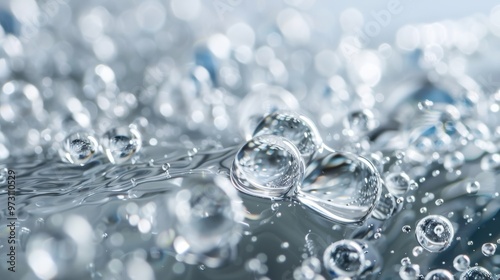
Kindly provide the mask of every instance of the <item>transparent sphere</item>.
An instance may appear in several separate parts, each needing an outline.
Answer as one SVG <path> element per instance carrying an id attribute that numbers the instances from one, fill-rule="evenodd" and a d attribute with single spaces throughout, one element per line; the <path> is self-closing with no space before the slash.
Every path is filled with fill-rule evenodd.
<path id="1" fill-rule="evenodd" d="M 27 242 L 26 249 L 26 257 L 28 264 L 34 273 L 41 279 L 54 279 L 79 278 L 78 275 L 83 276 L 87 264 L 92 261 L 95 253 L 95 249 L 93 245 L 93 230 L 89 223 L 82 217 L 74 215 L 66 216 L 62 216 L 57 214 L 48 219 L 49 225 L 30 236 Z"/>
<path id="2" fill-rule="evenodd" d="M 397 201 L 397 197 L 388 192 L 384 184 L 382 182 L 381 190 L 381 194 L 379 198 L 373 211 L 372 215 L 375 219 L 382 220 L 387 220 L 400 210 L 401 208 Z"/>
<path id="3" fill-rule="evenodd" d="M 399 276 L 404 280 L 412 280 L 417 279 L 420 273 L 420 266 L 416 264 L 409 264 L 405 265 L 402 265 L 399 271 Z"/>
<path id="4" fill-rule="evenodd" d="M 314 123 L 309 118 L 292 112 L 278 111 L 266 116 L 257 126 L 254 132 L 253 136 L 272 135 L 281 136 L 292 142 L 298 149 L 301 155 L 308 161 L 317 151 L 321 151 L 322 147 L 322 140 Z"/>
<path id="5" fill-rule="evenodd" d="M 201 258 L 200 254 L 204 254 L 209 253 L 214 250 L 234 245 L 238 243 L 241 236 L 242 229 L 240 224 L 244 218 L 244 212 L 241 201 L 236 191 L 232 186 L 230 181 L 226 178 L 215 174 L 203 173 L 201 174 L 190 174 L 188 177 L 182 178 L 181 188 L 173 195 L 169 198 L 168 203 L 170 210 L 173 214 L 175 229 L 178 235 L 174 245 L 175 250 L 180 254 L 191 253 L 193 258 Z"/>
<path id="6" fill-rule="evenodd" d="M 297 148 L 288 140 L 280 136 L 268 135 L 264 135 L 253 138 L 240 148 L 236 155 L 231 168 L 230 176 L 235 187 L 242 192 L 255 196 L 270 198 L 282 198 L 301 183 L 304 175 L 304 163 Z"/>
<path id="7" fill-rule="evenodd" d="M 482 246 L 481 250 L 484 256 L 485 256 L 489 257 L 494 255 L 496 251 L 497 245 L 493 243 L 484 243 Z"/>
<path id="8" fill-rule="evenodd" d="M 431 271 L 426 275 L 425 280 L 453 280 L 454 278 L 452 274 L 447 270 L 443 269 L 436 269 Z"/>
<path id="9" fill-rule="evenodd" d="M 480 189 L 480 183 L 477 181 L 471 181 L 473 182 L 468 182 L 466 185 L 466 190 L 467 192 L 472 194 L 477 193 Z"/>
<path id="10" fill-rule="evenodd" d="M 353 223 L 362 221 L 368 217 L 375 207 L 381 192 L 381 181 L 377 170 L 367 159 L 353 154 L 347 153 L 330 152 L 316 159 L 310 163 L 305 172 L 305 176 L 303 182 L 296 190 L 297 199 L 305 205 L 316 211 L 320 214 L 330 219 L 344 223 Z"/>
<path id="11" fill-rule="evenodd" d="M 378 124 L 376 120 L 372 111 L 367 109 L 352 112 L 347 115 L 343 122 L 344 128 L 348 129 L 353 136 L 362 136 L 368 132 L 376 128 Z"/>
<path id="12" fill-rule="evenodd" d="M 92 159 L 98 148 L 98 143 L 96 139 L 92 133 L 83 131 L 85 132 L 77 132 L 69 135 L 65 139 L 59 152 L 61 157 L 63 160 L 73 164 L 83 166 Z"/>
<path id="13" fill-rule="evenodd" d="M 475 267 L 470 268 L 461 274 L 460 279 L 461 280 L 494 280 L 493 276 L 491 272 L 484 268 L 479 266 L 475 266 Z"/>
<path id="14" fill-rule="evenodd" d="M 470 266 L 470 259 L 467 255 L 461 254 L 462 255 L 458 255 L 454 258 L 453 263 L 454 268 L 458 271 L 463 271 L 467 270 Z"/>
<path id="15" fill-rule="evenodd" d="M 464 156 L 461 152 L 457 151 L 454 152 L 449 154 L 448 154 L 444 157 L 444 161 L 443 164 L 446 170 L 452 171 L 455 170 L 459 168 L 463 165 L 465 161 L 465 157 Z"/>
<path id="16" fill-rule="evenodd" d="M 124 162 L 128 160 L 140 150 L 142 146 L 142 138 L 141 134 L 133 124 L 129 126 L 119 127 L 111 129 L 104 134 L 101 139 L 101 146 L 103 151 L 106 155 L 111 163 L 115 164 L 119 164 Z"/>
<path id="17" fill-rule="evenodd" d="M 452 225 L 448 219 L 442 216 L 438 215 L 430 215 L 425 217 L 418 222 L 416 226 L 415 233 L 417 240 L 422 247 L 427 250 L 431 252 L 440 252 L 444 250 L 449 247 L 453 239 L 454 235 L 454 230 Z"/>
<path id="18" fill-rule="evenodd" d="M 480 165 L 482 170 L 486 171 L 490 170 L 494 170 L 500 167 L 500 153 L 495 153 L 491 154 L 487 154 L 482 157 Z"/>
<path id="19" fill-rule="evenodd" d="M 352 240 L 344 240 L 346 239 L 335 242 L 327 247 L 324 253 L 323 259 L 325 268 L 331 273 L 340 277 L 352 277 L 361 275 L 365 261 L 365 255 L 361 246 L 356 242 Z"/>
<path id="20" fill-rule="evenodd" d="M 385 185 L 390 193 L 395 195 L 398 196 L 405 194 L 408 190 L 410 185 L 410 179 L 409 177 L 406 173 L 402 172 L 398 172 L 400 173 L 392 172 L 394 173 L 390 173 L 385 176 Z"/>

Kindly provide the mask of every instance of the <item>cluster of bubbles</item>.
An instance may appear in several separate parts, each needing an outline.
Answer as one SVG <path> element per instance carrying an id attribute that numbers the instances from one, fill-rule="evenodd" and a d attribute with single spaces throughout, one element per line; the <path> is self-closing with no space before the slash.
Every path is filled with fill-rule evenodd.
<path id="1" fill-rule="evenodd" d="M 125 1 L 9 0 L 0 9 L 0 184 L 7 182 L 7 167 L 15 170 L 17 162 L 23 162 L 17 198 L 21 255 L 31 271 L 25 278 L 53 279 L 79 277 L 97 279 L 155 279 L 156 272 L 165 266 L 179 277 L 192 264 L 202 270 L 240 264 L 259 277 L 274 269 L 261 254 L 247 261 L 236 257 L 256 248 L 240 245 L 245 236 L 275 221 L 271 218 L 261 219 L 250 210 L 280 201 L 315 218 L 303 220 L 324 228 L 322 234 L 335 239 L 316 246 L 323 251 L 322 258 L 312 253 L 291 270 L 294 279 L 359 279 L 398 274 L 403 279 L 496 279 L 499 273 L 496 231 L 487 226 L 499 217 L 498 173 L 500 166 L 500 90 L 490 61 L 496 61 L 500 39 L 500 6 L 494 7 L 488 15 L 476 15 L 462 20 L 403 26 L 396 32 L 394 44 L 378 44 L 359 31 L 372 26 L 357 9 L 347 9 L 339 15 L 338 45 L 322 39 L 332 18 L 318 1 L 287 0 L 264 9 L 258 3 L 258 21 L 241 12 L 247 10 L 242 1 L 170 0 Z M 481 236 L 486 233 L 477 254 L 457 251 L 474 247 L 473 236 Z M 407 256 L 394 266 L 392 254 L 397 247 L 398 254 L 418 258 L 413 264 Z M 178 150 L 189 149 L 187 156 L 171 157 L 170 147 Z M 7 224 L 7 210 L 0 212 L 0 225 Z M 0 192 L 0 204 L 7 205 L 7 192 Z M 37 165 L 52 164 L 53 169 L 39 171 Z M 95 217 L 85 213 L 92 207 L 100 211 Z M 22 181 L 24 176 L 37 176 L 37 182 Z M 279 263 L 292 259 L 280 254 Z M 275 219 L 290 213 L 280 210 Z M 303 226 L 298 218 L 292 226 Z M 214 154 L 217 163 L 208 162 Z M 0 231 L 2 245 L 6 235 Z M 46 205 L 61 205 L 56 210 Z M 66 176 L 53 170 L 65 170 Z"/>

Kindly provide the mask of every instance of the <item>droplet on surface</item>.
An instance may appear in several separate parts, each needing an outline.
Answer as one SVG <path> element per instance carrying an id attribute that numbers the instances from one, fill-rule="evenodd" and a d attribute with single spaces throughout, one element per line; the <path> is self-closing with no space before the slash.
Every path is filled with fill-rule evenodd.
<path id="1" fill-rule="evenodd" d="M 92 159 L 98 148 L 98 143 L 96 139 L 92 133 L 88 132 L 76 132 L 66 137 L 62 144 L 62 148 L 60 150 L 60 155 L 63 160 L 73 164 L 82 166 L 89 162 Z"/>
<path id="2" fill-rule="evenodd" d="M 268 135 L 264 135 L 253 138 L 240 148 L 235 157 L 230 174 L 233 185 L 240 191 L 251 195 L 268 198 L 282 199 L 292 190 L 296 188 L 301 182 L 304 175 L 304 163 L 297 148 L 288 140 L 280 136 Z"/>
<path id="3" fill-rule="evenodd" d="M 415 233 L 417 240 L 422 247 L 427 250 L 431 252 L 440 252 L 444 250 L 449 247 L 453 239 L 454 235 L 454 230 L 452 225 L 448 219 L 442 216 L 438 215 L 429 215 L 419 221 L 416 226 Z"/>
<path id="4" fill-rule="evenodd" d="M 470 258 L 466 255 L 462 254 L 456 256 L 453 261 L 453 267 L 458 271 L 463 271 L 467 270 L 470 266 Z"/>
<path id="5" fill-rule="evenodd" d="M 387 188 L 390 193 L 395 195 L 398 196 L 405 194 L 408 190 L 410 185 L 410 180 L 409 176 L 405 173 L 403 172 L 399 172 L 401 173 L 389 173 L 389 174 L 385 176 L 385 184 Z"/>
<path id="6" fill-rule="evenodd" d="M 461 274 L 460 279 L 461 280 L 494 280 L 493 276 L 491 272 L 484 268 L 479 266 L 475 266 L 475 267 L 470 268 Z"/>
<path id="7" fill-rule="evenodd" d="M 489 257 L 494 255 L 497 247 L 497 245 L 493 243 L 484 243 L 481 248 L 481 250 L 484 256 Z"/>
<path id="8" fill-rule="evenodd" d="M 307 161 L 317 152 L 321 151 L 323 142 L 315 125 L 309 118 L 292 112 L 278 111 L 266 116 L 257 126 L 254 132 L 253 136 L 272 135 L 280 136 L 285 138 L 292 142 L 297 148 L 306 161 Z"/>
<path id="9" fill-rule="evenodd" d="M 114 128 L 106 132 L 102 137 L 101 141 L 102 149 L 111 163 L 115 164 L 119 164 L 124 162 L 128 160 L 140 150 L 142 146 L 142 138 L 141 134 L 134 125 L 130 125 L 132 126 L 127 126 Z"/>
<path id="10" fill-rule="evenodd" d="M 413 256 L 417 257 L 421 255 L 423 252 L 423 248 L 420 246 L 415 246 L 412 251 Z"/>
<path id="11" fill-rule="evenodd" d="M 381 187 L 380 178 L 375 168 L 367 159 L 348 153 L 343 153 L 331 152 L 311 162 L 306 170 L 306 174 L 302 183 L 297 189 L 296 194 L 297 199 L 305 205 L 322 215 L 332 220 L 344 223 L 352 223 L 359 222 L 367 218 L 374 209 L 381 192 Z"/>
<path id="12" fill-rule="evenodd" d="M 436 269 L 431 271 L 426 275 L 425 280 L 452 280 L 454 279 L 453 274 L 451 274 L 448 270 L 442 269 Z"/>

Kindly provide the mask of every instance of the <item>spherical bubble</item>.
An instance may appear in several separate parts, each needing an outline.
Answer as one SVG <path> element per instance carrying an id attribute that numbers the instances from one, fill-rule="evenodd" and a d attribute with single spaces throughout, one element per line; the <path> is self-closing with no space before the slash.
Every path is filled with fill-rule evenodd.
<path id="1" fill-rule="evenodd" d="M 278 111 L 266 116 L 257 126 L 254 132 L 253 136 L 270 135 L 275 135 L 284 137 L 293 143 L 298 149 L 301 155 L 308 161 L 314 154 L 322 149 L 322 140 L 316 127 L 310 119 L 304 116 L 292 112 Z"/>
<path id="2" fill-rule="evenodd" d="M 82 131 L 80 132 L 73 133 L 66 137 L 62 144 L 60 151 L 60 155 L 63 160 L 73 164 L 82 166 L 89 162 L 92 159 L 98 148 L 98 143 L 95 137 L 91 132 Z"/>
<path id="3" fill-rule="evenodd" d="M 425 280 L 453 280 L 454 278 L 452 274 L 447 270 L 441 269 L 436 269 L 431 271 L 426 275 Z"/>
<path id="4" fill-rule="evenodd" d="M 500 153 L 495 153 L 491 154 L 487 154 L 482 157 L 481 162 L 481 169 L 485 171 L 492 170 L 494 170 L 500 167 Z"/>
<path id="5" fill-rule="evenodd" d="M 492 280 L 494 279 L 492 273 L 488 271 L 488 270 L 484 268 L 479 266 L 475 266 L 475 267 L 470 268 L 461 274 L 460 279 L 461 280 Z"/>
<path id="6" fill-rule="evenodd" d="M 374 208 L 381 192 L 380 179 L 379 175 L 374 166 L 367 159 L 348 153 L 329 152 L 325 155 L 311 162 L 306 170 L 304 179 L 302 183 L 296 190 L 297 199 L 305 205 L 316 211 L 327 218 L 344 223 L 348 223 L 359 222 L 368 217 Z"/>
<path id="7" fill-rule="evenodd" d="M 351 131 L 354 136 L 361 136 L 370 131 L 376 128 L 378 124 L 374 116 L 373 112 L 367 109 L 355 111 L 348 114 L 344 120 L 343 124 L 345 128 Z"/>
<path id="8" fill-rule="evenodd" d="M 454 258 L 453 263 L 454 268 L 458 271 L 463 271 L 467 270 L 470 266 L 470 259 L 467 255 L 461 254 L 462 255 L 458 255 Z"/>
<path id="9" fill-rule="evenodd" d="M 173 216 L 175 228 L 178 236 L 174 242 L 174 247 L 178 254 L 184 256 L 186 262 L 193 263 L 201 261 L 210 267 L 220 265 L 212 259 L 204 259 L 205 255 L 214 251 L 230 248 L 238 243 L 241 236 L 241 223 L 244 218 L 244 212 L 240 198 L 227 178 L 213 174 L 203 173 L 201 174 L 192 174 L 188 177 L 182 178 L 181 188 L 173 195 L 168 198 L 169 209 Z M 224 251 L 220 251 L 221 254 L 229 254 Z"/>
<path id="10" fill-rule="evenodd" d="M 365 256 L 363 250 L 360 245 L 356 242 L 352 240 L 341 240 L 334 243 L 327 247 L 324 253 L 323 259 L 325 268 L 331 273 L 338 276 L 343 277 L 350 277 L 359 276 L 363 270 L 363 266 L 365 262 Z"/>
<path id="11" fill-rule="evenodd" d="M 377 202 L 374 210 L 372 215 L 375 219 L 382 220 L 386 220 L 390 218 L 401 209 L 401 204 L 397 204 L 397 199 L 395 196 L 388 192 L 384 184 L 382 184 L 380 197 Z"/>
<path id="12" fill-rule="evenodd" d="M 111 163 L 115 164 L 119 164 L 124 162 L 131 158 L 135 154 L 141 149 L 142 145 L 142 138 L 141 134 L 133 124 L 129 126 L 119 127 L 111 129 L 104 134 L 101 139 L 101 146 L 103 151 L 106 155 Z"/>
<path id="13" fill-rule="evenodd" d="M 453 239 L 454 235 L 454 230 L 452 225 L 448 219 L 442 216 L 438 215 L 429 215 L 418 222 L 416 226 L 415 233 L 417 240 L 422 247 L 427 250 L 431 252 L 439 252 L 444 250 L 449 247 Z"/>
<path id="14" fill-rule="evenodd" d="M 93 231 L 91 226 L 84 218 L 75 215 L 65 216 L 55 215 L 53 219 L 49 219 L 50 223 L 46 228 L 38 231 L 29 237 L 26 249 L 27 262 L 35 274 L 42 279 L 65 278 L 79 278 L 78 275 L 83 276 L 87 264 L 92 261 L 95 251 L 93 245 Z"/>
<path id="15" fill-rule="evenodd" d="M 412 280 L 417 279 L 419 274 L 420 274 L 420 269 L 419 265 L 415 264 L 410 264 L 401 266 L 399 272 L 399 276 L 404 280 Z"/>
<path id="16" fill-rule="evenodd" d="M 477 193 L 480 189 L 480 183 L 477 181 L 471 181 L 473 182 L 468 182 L 466 185 L 466 190 L 467 192 L 472 194 Z"/>
<path id="17" fill-rule="evenodd" d="M 390 173 L 385 176 L 385 185 L 390 193 L 395 195 L 398 196 L 405 194 L 407 192 L 410 185 L 410 179 L 409 177 L 406 173 L 402 172 L 398 172 L 400 173 L 392 172 L 394 173 Z"/>
<path id="18" fill-rule="evenodd" d="M 413 256 L 417 257 L 418 256 L 422 254 L 423 252 L 423 248 L 420 246 L 415 246 L 412 251 Z"/>
<path id="19" fill-rule="evenodd" d="M 304 163 L 297 148 L 288 140 L 280 136 L 268 135 L 264 135 L 253 138 L 240 148 L 235 157 L 230 173 L 232 182 L 237 189 L 245 193 L 256 196 L 270 198 L 282 198 L 291 190 L 295 189 L 301 182 L 304 175 Z"/>
<path id="20" fill-rule="evenodd" d="M 494 255 L 497 247 L 497 245 L 493 243 L 484 243 L 482 246 L 481 250 L 484 256 L 485 256 L 489 257 Z"/>

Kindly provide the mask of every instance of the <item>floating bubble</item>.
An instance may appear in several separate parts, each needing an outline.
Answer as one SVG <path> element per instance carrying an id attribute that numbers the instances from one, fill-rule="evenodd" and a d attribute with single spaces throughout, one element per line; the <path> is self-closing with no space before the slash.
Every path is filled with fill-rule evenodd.
<path id="1" fill-rule="evenodd" d="M 375 207 L 376 203 L 380 196 L 381 190 L 380 177 L 374 166 L 366 159 L 349 153 L 343 153 L 331 152 L 311 162 L 306 170 L 306 174 L 302 183 L 297 189 L 296 194 L 299 201 L 327 218 L 340 222 L 347 223 L 353 223 L 362 221 L 368 217 Z"/>
<path id="2" fill-rule="evenodd" d="M 453 274 L 451 274 L 448 270 L 442 269 L 436 269 L 431 271 L 426 275 L 425 280 L 452 280 L 454 279 Z"/>
<path id="3" fill-rule="evenodd" d="M 418 277 L 420 274 L 420 266 L 416 264 L 408 264 L 401 266 L 401 267 L 399 271 L 399 276 L 404 280 L 411 280 L 418 279 Z"/>
<path id="4" fill-rule="evenodd" d="M 417 240 L 422 247 L 427 250 L 431 252 L 439 252 L 444 250 L 449 247 L 453 239 L 454 235 L 454 230 L 452 225 L 448 219 L 442 216 L 438 215 L 429 215 L 418 222 L 416 226 L 415 233 Z"/>
<path id="5" fill-rule="evenodd" d="M 453 261 L 453 267 L 458 271 L 463 271 L 467 270 L 470 266 L 470 258 L 466 255 L 462 254 L 456 256 Z"/>
<path id="6" fill-rule="evenodd" d="M 343 123 L 344 127 L 348 130 L 355 136 L 362 136 L 368 132 L 376 128 L 378 124 L 376 120 L 372 111 L 367 109 L 363 109 L 365 110 L 355 111 L 348 114 Z"/>
<path id="7" fill-rule="evenodd" d="M 404 194 L 408 191 L 410 184 L 410 180 L 409 176 L 405 173 L 404 172 L 401 172 L 397 173 L 389 173 L 389 174 L 385 176 L 385 185 L 390 193 L 399 196 Z"/>
<path id="8" fill-rule="evenodd" d="M 310 119 L 304 116 L 292 112 L 278 111 L 266 116 L 257 126 L 254 132 L 253 136 L 270 135 L 274 135 L 281 136 L 289 140 L 296 146 L 300 153 L 305 159 L 307 161 L 317 152 L 321 151 L 322 147 L 322 140 L 316 127 Z"/>
<path id="9" fill-rule="evenodd" d="M 477 193 L 480 189 L 480 183 L 477 181 L 471 181 L 473 182 L 468 182 L 466 185 L 466 190 L 467 192 L 472 194 Z"/>
<path id="10" fill-rule="evenodd" d="M 500 167 L 500 153 L 494 153 L 492 154 L 487 154 L 482 157 L 480 165 L 481 165 L 481 169 L 485 171 L 492 170 L 494 170 Z"/>
<path id="11" fill-rule="evenodd" d="M 83 131 L 71 134 L 63 141 L 62 146 L 59 152 L 61 157 L 63 160 L 73 164 L 82 166 L 89 162 L 92 159 L 98 148 L 98 143 L 96 139 L 92 133 Z"/>
<path id="12" fill-rule="evenodd" d="M 493 243 L 484 243 L 481 248 L 481 250 L 484 256 L 489 257 L 494 255 L 496 251 L 497 245 Z"/>
<path id="13" fill-rule="evenodd" d="M 325 249 L 323 256 L 323 264 L 327 271 L 334 277 L 365 277 L 366 275 L 376 273 L 382 264 L 381 258 L 377 251 L 367 243 L 360 240 L 352 240 L 344 239 L 333 243 Z"/>
<path id="14" fill-rule="evenodd" d="M 415 246 L 412 251 L 413 256 L 417 257 L 421 255 L 423 252 L 423 248 L 420 246 Z"/>
<path id="15" fill-rule="evenodd" d="M 407 225 L 406 225 L 402 227 L 402 232 L 407 233 L 409 233 L 411 230 L 411 226 Z"/>
<path id="16" fill-rule="evenodd" d="M 174 242 L 175 251 L 182 256 L 183 260 L 189 263 L 195 263 L 199 261 L 210 267 L 220 266 L 222 260 L 213 259 L 213 250 L 217 251 L 220 257 L 228 257 L 229 252 L 223 250 L 229 250 L 238 243 L 241 236 L 242 229 L 240 224 L 244 217 L 242 203 L 233 187 L 227 178 L 213 174 L 204 173 L 202 174 L 192 174 L 188 177 L 182 178 L 181 189 L 169 198 L 167 205 L 173 215 L 175 228 L 178 236 Z"/>
<path id="17" fill-rule="evenodd" d="M 380 184 L 382 185 L 381 189 L 381 193 L 380 197 L 377 202 L 372 214 L 373 217 L 379 220 L 387 220 L 395 214 L 401 209 L 401 204 L 398 204 L 397 199 L 395 196 L 388 192 L 384 184 Z"/>
<path id="18" fill-rule="evenodd" d="M 115 164 L 119 164 L 124 162 L 128 160 L 140 150 L 142 146 L 142 138 L 141 134 L 134 125 L 127 126 L 114 128 L 108 131 L 102 136 L 101 141 L 102 150 L 106 155 L 111 163 Z"/>
<path id="19" fill-rule="evenodd" d="M 304 163 L 297 148 L 288 140 L 280 136 L 268 135 L 264 135 L 253 138 L 240 148 L 235 157 L 231 170 L 231 179 L 235 187 L 242 192 L 252 195 L 261 197 L 282 199 L 292 190 L 296 188 L 301 182 L 304 175 Z"/>
<path id="20" fill-rule="evenodd" d="M 461 280 L 494 280 L 493 276 L 491 272 L 484 268 L 479 266 L 475 266 L 475 267 L 470 268 L 461 274 L 460 279 Z"/>

